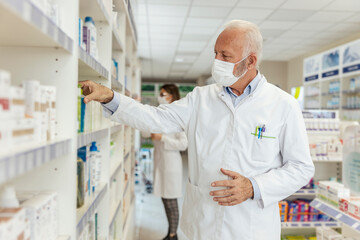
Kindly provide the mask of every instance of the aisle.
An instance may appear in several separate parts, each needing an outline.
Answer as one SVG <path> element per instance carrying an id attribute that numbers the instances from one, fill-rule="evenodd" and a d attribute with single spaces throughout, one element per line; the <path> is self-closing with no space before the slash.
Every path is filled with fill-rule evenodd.
<path id="1" fill-rule="evenodd" d="M 136 240 L 160 240 L 164 238 L 167 233 L 168 225 L 166 217 L 165 212 L 161 199 L 151 194 L 146 193 L 143 181 L 139 184 L 142 184 L 135 187 L 136 201 L 136 221 L 135 225 L 136 229 Z M 183 191 L 187 177 L 187 154 L 182 154 L 184 170 L 183 185 Z M 178 233 L 178 239 L 181 240 L 187 240 L 187 239 L 179 228 Z M 179 199 L 180 215 L 181 211 L 183 202 L 183 198 Z"/>

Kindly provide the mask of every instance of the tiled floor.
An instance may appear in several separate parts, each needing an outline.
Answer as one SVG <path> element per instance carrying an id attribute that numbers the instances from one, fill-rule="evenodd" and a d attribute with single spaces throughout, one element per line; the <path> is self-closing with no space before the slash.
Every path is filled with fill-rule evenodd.
<path id="1" fill-rule="evenodd" d="M 140 181 L 141 183 L 136 186 L 136 240 L 159 240 L 163 239 L 166 235 L 168 230 L 168 225 L 166 217 L 165 212 L 161 199 L 151 194 L 146 193 L 144 184 Z M 185 182 L 187 178 L 187 159 L 186 155 L 183 155 L 184 175 L 183 181 Z M 178 240 L 186 240 L 188 239 L 184 236 L 179 227 L 178 232 Z M 180 208 L 180 215 L 183 201 L 183 198 L 180 198 L 178 203 Z"/>

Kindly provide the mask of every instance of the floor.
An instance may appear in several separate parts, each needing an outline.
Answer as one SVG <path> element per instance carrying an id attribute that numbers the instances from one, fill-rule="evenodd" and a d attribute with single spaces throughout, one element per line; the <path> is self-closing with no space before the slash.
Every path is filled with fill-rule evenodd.
<path id="1" fill-rule="evenodd" d="M 166 236 L 168 229 L 168 225 L 166 217 L 165 212 L 161 199 L 151 194 L 148 194 L 145 190 L 145 185 L 143 181 L 140 181 L 135 190 L 136 194 L 136 236 L 136 240 L 162 240 Z M 184 187 L 187 177 L 187 155 L 183 154 L 182 153 L 184 170 L 183 185 Z M 186 240 L 188 239 L 184 236 L 179 227 L 178 232 L 178 240 Z M 181 215 L 181 210 L 183 201 L 182 197 L 178 202 Z"/>

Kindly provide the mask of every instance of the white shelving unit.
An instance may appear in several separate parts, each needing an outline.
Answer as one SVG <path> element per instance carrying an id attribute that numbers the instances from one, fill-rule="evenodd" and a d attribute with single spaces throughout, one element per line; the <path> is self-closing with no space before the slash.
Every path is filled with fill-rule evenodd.
<path id="1" fill-rule="evenodd" d="M 140 94 L 141 83 L 140 64 L 137 55 L 136 31 L 128 3 L 123 0 L 64 0 L 58 1 L 61 16 L 61 26 L 56 25 L 47 15 L 29 0 L 0 0 L 0 14 L 1 18 L 0 27 L 2 34 L 0 41 L 0 68 L 10 72 L 12 76 L 12 85 L 19 85 L 23 80 L 32 79 L 39 80 L 42 85 L 49 85 L 57 87 L 57 127 L 58 135 L 55 141 L 40 143 L 30 143 L 0 151 L 0 188 L 11 184 L 16 189 L 34 191 L 55 191 L 58 195 L 58 239 L 76 240 L 89 220 L 93 218 L 94 212 L 98 213 L 98 231 L 100 239 L 131 239 L 134 229 L 133 167 L 135 163 L 134 144 L 135 139 L 134 130 L 127 126 L 112 123 L 107 119 L 102 119 L 98 130 L 77 134 L 77 91 L 78 80 L 92 80 L 129 96 L 133 93 Z M 76 209 L 77 149 L 90 144 L 94 141 L 98 142 L 101 147 L 102 162 L 100 184 L 92 195 L 80 209 Z M 78 19 L 90 16 L 94 19 L 97 31 L 99 58 L 95 59 L 78 45 Z M 118 62 L 118 79 L 111 74 L 112 58 Z"/>
<path id="2" fill-rule="evenodd" d="M 353 237 L 359 237 L 360 235 L 360 220 L 356 219 L 341 211 L 336 207 L 329 204 L 317 198 L 311 202 L 311 206 L 323 212 L 327 215 L 337 220 L 342 223 L 342 226 L 341 226 L 343 230 L 342 234 L 346 236 Z"/>
<path id="3" fill-rule="evenodd" d="M 307 228 L 326 227 L 337 228 L 341 227 L 341 224 L 337 222 L 331 221 L 329 222 L 282 222 L 281 225 L 283 229 L 290 229 L 297 228 L 295 229 L 303 228 Z"/>
<path id="4" fill-rule="evenodd" d="M 305 99 L 305 109 L 339 110 L 342 120 L 360 121 L 360 104 L 357 103 L 354 105 L 349 106 L 348 98 L 353 97 L 360 98 L 360 89 L 357 85 L 355 89 L 350 88 L 350 79 L 360 77 L 360 63 L 359 59 L 351 60 L 345 59 L 350 47 L 358 46 L 360 44 L 360 39 L 346 44 L 308 58 L 304 60 L 304 75 Z M 330 83 L 338 83 L 339 87 L 338 89 L 330 89 Z M 336 65 L 328 66 L 328 59 L 333 58 L 333 63 L 339 63 Z M 330 99 L 336 100 L 337 104 L 327 104 Z"/>

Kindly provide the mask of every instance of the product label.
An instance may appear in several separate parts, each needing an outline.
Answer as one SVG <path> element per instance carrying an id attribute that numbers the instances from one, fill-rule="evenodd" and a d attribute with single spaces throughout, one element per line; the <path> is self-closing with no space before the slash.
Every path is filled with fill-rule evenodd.
<path id="1" fill-rule="evenodd" d="M 355 64 L 357 65 L 354 65 L 346 67 L 343 68 L 343 73 L 347 73 L 351 72 L 358 71 L 360 70 L 360 64 Z"/>
<path id="2" fill-rule="evenodd" d="M 315 75 L 313 75 L 305 78 L 305 82 L 308 82 L 313 81 L 319 79 L 319 75 L 317 74 Z"/>
<path id="3" fill-rule="evenodd" d="M 9 110 L 9 99 L 6 99 L 0 98 L 0 105 L 2 105 L 3 110 Z"/>
<path id="4" fill-rule="evenodd" d="M 339 74 L 339 70 L 332 70 L 334 71 L 330 71 L 328 72 L 322 73 L 322 78 L 330 77 L 335 76 Z"/>

